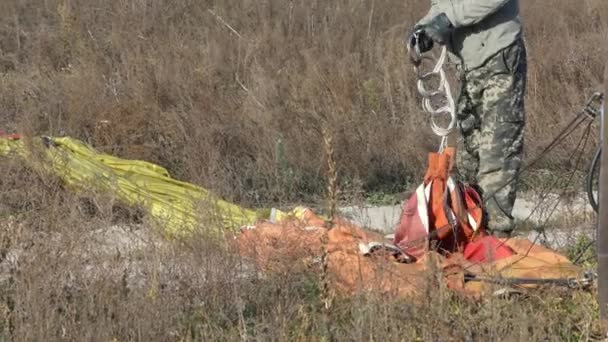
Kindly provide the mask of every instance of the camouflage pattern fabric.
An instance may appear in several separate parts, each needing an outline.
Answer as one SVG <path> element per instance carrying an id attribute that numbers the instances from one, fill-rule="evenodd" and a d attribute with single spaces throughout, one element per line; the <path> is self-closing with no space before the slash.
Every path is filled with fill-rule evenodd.
<path id="1" fill-rule="evenodd" d="M 458 173 L 463 181 L 479 185 L 483 193 L 489 218 L 488 229 L 497 233 L 510 234 L 513 228 L 512 211 L 516 196 L 517 175 L 522 163 L 525 117 L 524 102 L 527 68 L 525 43 L 520 39 L 510 46 L 500 51 L 477 69 L 460 72 L 461 92 L 457 105 L 457 111 L 459 127 L 457 162 Z"/>

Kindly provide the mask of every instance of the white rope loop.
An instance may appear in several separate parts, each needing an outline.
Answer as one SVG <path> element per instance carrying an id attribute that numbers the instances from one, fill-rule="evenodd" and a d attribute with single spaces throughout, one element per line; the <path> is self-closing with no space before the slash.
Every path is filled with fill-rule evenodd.
<path id="1" fill-rule="evenodd" d="M 414 63 L 414 68 L 418 78 L 417 85 L 417 89 L 422 97 L 422 106 L 425 112 L 430 113 L 430 121 L 431 129 L 437 136 L 442 137 L 441 151 L 447 142 L 447 136 L 452 132 L 456 125 L 457 121 L 455 105 L 450 86 L 443 68 L 447 54 L 447 48 L 443 45 L 441 53 L 431 72 L 421 73 L 420 66 L 425 59 L 433 60 L 433 58 L 424 55 L 420 52 L 419 41 L 419 33 L 414 33 L 413 40 L 413 44 L 408 44 L 408 50 L 411 58 Z M 424 83 L 435 77 L 439 77 L 439 83 L 436 89 L 432 90 L 428 90 Z M 438 124 L 438 120 L 446 117 L 449 116 L 450 120 L 447 126 Z M 438 103 L 445 103 L 440 107 L 434 107 L 433 102 Z"/>

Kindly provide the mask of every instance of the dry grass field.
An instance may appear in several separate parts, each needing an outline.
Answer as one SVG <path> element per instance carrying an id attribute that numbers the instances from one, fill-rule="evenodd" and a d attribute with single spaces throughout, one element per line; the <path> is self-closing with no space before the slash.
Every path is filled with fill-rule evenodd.
<path id="1" fill-rule="evenodd" d="M 423 0 L 128 0 L 1 0 L 0 5 L 0 129 L 31 135 L 71 136 L 85 141 L 101 151 L 127 158 L 147 160 L 166 166 L 174 177 L 196 183 L 244 206 L 287 205 L 296 202 L 314 203 L 325 197 L 326 181 L 322 128 L 328 129 L 333 139 L 339 187 L 343 196 L 360 197 L 370 192 L 402 192 L 419 178 L 427 153 L 439 143 L 430 130 L 415 89 L 413 68 L 407 62 L 404 37 L 429 4 Z M 591 339 L 597 332 L 597 310 L 592 293 L 563 293 L 551 288 L 525 300 L 489 298 L 481 303 L 466 302 L 443 290 L 431 291 L 423 303 L 410 303 L 365 295 L 336 301 L 329 317 L 321 314 L 316 277 L 305 271 L 262 278 L 245 277 L 242 263 L 203 236 L 185 242 L 165 243 L 142 223 L 135 224 L 129 209 L 116 210 L 103 198 L 95 199 L 96 213 L 89 213 L 83 199 L 63 189 L 57 180 L 41 177 L 13 160 L 0 161 L 0 329 L 2 340 L 188 341 L 193 340 L 376 340 L 433 341 L 522 340 L 575 341 Z M 526 156 L 536 156 L 592 92 L 600 89 L 608 47 L 608 2 L 604 0 L 521 0 L 529 58 L 527 105 Z M 129 244 L 135 233 L 143 243 L 137 248 L 100 250 L 95 235 L 108 227 L 127 227 Z M 539 166 L 556 170 L 571 164 L 567 146 L 555 151 Z"/>

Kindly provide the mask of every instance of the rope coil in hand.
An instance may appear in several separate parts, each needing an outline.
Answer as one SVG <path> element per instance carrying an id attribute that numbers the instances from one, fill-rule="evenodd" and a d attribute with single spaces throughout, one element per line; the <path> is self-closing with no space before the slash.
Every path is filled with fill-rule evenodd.
<path id="1" fill-rule="evenodd" d="M 432 132 L 443 139 L 440 148 L 441 151 L 447 144 L 447 137 L 453 130 L 457 122 L 455 103 L 452 95 L 450 86 L 443 68 L 447 54 L 447 48 L 443 46 L 440 56 L 436 61 L 432 71 L 424 73 L 420 69 L 423 60 L 428 59 L 433 60 L 432 57 L 423 54 L 420 50 L 420 31 L 413 33 L 411 40 L 407 45 L 409 54 L 418 78 L 417 83 L 417 89 L 422 97 L 422 106 L 425 112 L 430 113 L 430 123 Z M 435 90 L 427 90 L 424 83 L 437 76 L 439 77 L 439 84 Z M 447 126 L 441 126 L 436 120 L 449 115 L 450 121 Z M 445 105 L 434 107 L 433 102 L 445 103 Z"/>

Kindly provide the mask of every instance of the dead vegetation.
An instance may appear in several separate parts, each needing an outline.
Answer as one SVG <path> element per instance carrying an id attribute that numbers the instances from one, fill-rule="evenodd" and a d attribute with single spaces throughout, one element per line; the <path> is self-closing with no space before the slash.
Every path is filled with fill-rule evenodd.
<path id="1" fill-rule="evenodd" d="M 426 1 L 379 1 L 179 0 L 175 1 L 5 0 L 0 3 L 0 128 L 29 135 L 67 135 L 87 141 L 99 150 L 127 158 L 143 159 L 165 165 L 175 177 L 197 183 L 241 204 L 255 206 L 317 200 L 326 193 L 323 123 L 331 128 L 334 166 L 342 196 L 360 196 L 363 191 L 402 191 L 424 166 L 425 153 L 437 146 L 423 115 L 403 46 L 404 34 L 427 7 Z M 440 289 L 433 289 L 424 303 L 406 303 L 366 295 L 334 302 L 329 322 L 322 320 L 318 278 L 307 270 L 263 278 L 203 236 L 187 242 L 163 243 L 143 221 L 133 226 L 136 214 L 100 197 L 93 205 L 61 189 L 56 180 L 42 178 L 12 161 L 0 162 L 0 270 L 0 325 L 4 338 L 18 340 L 315 340 L 328 335 L 340 340 L 587 340 L 596 332 L 596 308 L 591 294 L 549 291 L 524 300 L 489 299 L 483 303 L 465 302 Z M 600 85 L 608 32 L 608 3 L 603 0 L 553 0 L 521 1 L 529 56 L 526 154 L 532 156 L 539 152 L 592 91 Z M 122 250 L 95 250 L 94 235 L 100 230 L 120 226 L 145 243 Z M 570 161 L 566 149 L 553 154 L 544 166 L 567 166 Z M 85 259 L 82 248 L 92 246 Z"/>
<path id="2" fill-rule="evenodd" d="M 145 159 L 165 165 L 178 178 L 194 181 L 238 201 L 256 204 L 272 201 L 289 201 L 322 192 L 323 152 L 322 121 L 332 126 L 342 182 L 370 190 L 401 186 L 420 171 L 425 152 L 436 147 L 437 139 L 431 135 L 414 89 L 411 66 L 407 63 L 402 39 L 409 28 L 428 6 L 424 1 L 342 1 L 326 3 L 318 1 L 119 1 L 103 2 L 55 0 L 3 1 L 0 25 L 1 75 L 0 86 L 1 126 L 28 134 L 68 135 L 86 140 L 98 149 L 125 157 Z M 575 2 L 560 0 L 550 7 L 541 1 L 522 2 L 529 56 L 527 155 L 535 155 L 600 81 L 605 46 L 608 6 L 601 0 Z M 564 163 L 567 156 L 556 154 L 551 163 Z"/>

